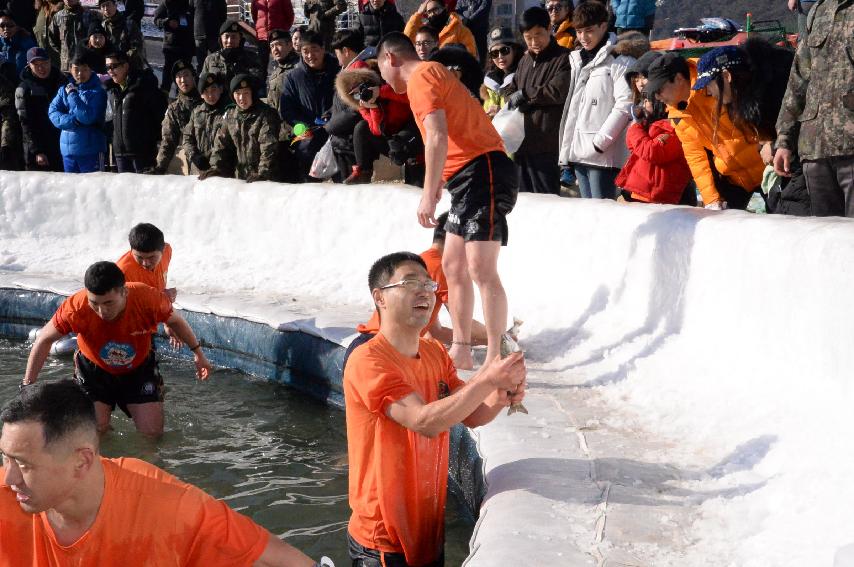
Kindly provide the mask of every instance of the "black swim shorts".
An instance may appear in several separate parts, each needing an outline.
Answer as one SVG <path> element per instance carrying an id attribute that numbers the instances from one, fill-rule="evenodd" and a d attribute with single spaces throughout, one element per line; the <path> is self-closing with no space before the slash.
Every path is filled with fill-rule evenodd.
<path id="1" fill-rule="evenodd" d="M 75 379 L 93 402 L 101 402 L 108 405 L 114 410 L 117 405 L 127 416 L 131 417 L 127 408 L 127 404 L 141 404 L 155 402 L 162 402 L 165 398 L 165 386 L 157 362 L 154 351 L 152 351 L 141 365 L 127 374 L 115 375 L 108 372 L 100 367 L 77 351 L 74 356 L 75 368 Z"/>
<path id="2" fill-rule="evenodd" d="M 503 245 L 507 245 L 508 231 L 506 216 L 514 207 L 518 192 L 517 173 L 514 165 L 504 152 L 489 152 L 478 157 L 469 162 L 449 179 L 446 185 L 452 197 L 452 202 L 445 228 L 447 232 L 460 236 L 466 241 L 500 241 Z"/>

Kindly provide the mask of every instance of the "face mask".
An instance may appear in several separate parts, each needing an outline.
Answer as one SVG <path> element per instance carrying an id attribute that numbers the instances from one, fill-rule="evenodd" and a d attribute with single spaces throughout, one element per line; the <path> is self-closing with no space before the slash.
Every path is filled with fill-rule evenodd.
<path id="1" fill-rule="evenodd" d="M 427 21 L 429 26 L 437 30 L 443 29 L 447 24 L 449 19 L 449 15 L 446 11 L 442 13 L 429 17 Z"/>
<path id="2" fill-rule="evenodd" d="M 237 52 L 237 48 L 222 48 L 221 52 L 222 52 L 223 57 L 227 60 L 229 60 L 235 56 L 236 56 Z"/>

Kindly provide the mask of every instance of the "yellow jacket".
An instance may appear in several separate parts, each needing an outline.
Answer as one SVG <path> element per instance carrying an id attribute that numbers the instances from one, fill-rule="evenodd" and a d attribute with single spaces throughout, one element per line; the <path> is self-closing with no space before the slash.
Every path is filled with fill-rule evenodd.
<path id="1" fill-rule="evenodd" d="M 439 47 L 452 43 L 462 44 L 476 59 L 478 54 L 474 38 L 471 32 L 463 23 L 459 15 L 451 11 L 448 23 L 439 33 Z M 414 13 L 410 18 L 405 27 L 404 32 L 414 43 L 419 28 L 426 24 L 423 13 Z"/>
<path id="2" fill-rule="evenodd" d="M 725 107 L 722 108 L 715 138 L 715 126 L 714 119 L 717 103 L 715 98 L 706 94 L 704 90 L 692 91 L 687 108 L 683 111 L 669 107 L 669 117 L 675 124 L 676 133 L 682 143 L 684 154 L 705 205 L 722 199 L 716 188 L 707 150 L 711 152 L 715 169 L 733 183 L 743 188 L 747 191 L 751 191 L 760 186 L 765 166 L 758 152 L 758 141 L 752 136 L 748 137 L 734 125 L 727 112 Z M 692 85 L 696 79 L 696 59 L 688 60 Z"/>
<path id="3" fill-rule="evenodd" d="M 568 30 L 573 29 L 571 19 L 567 19 L 560 24 L 554 34 L 555 39 L 559 45 L 568 49 L 573 49 L 575 42 L 575 36 Z"/>

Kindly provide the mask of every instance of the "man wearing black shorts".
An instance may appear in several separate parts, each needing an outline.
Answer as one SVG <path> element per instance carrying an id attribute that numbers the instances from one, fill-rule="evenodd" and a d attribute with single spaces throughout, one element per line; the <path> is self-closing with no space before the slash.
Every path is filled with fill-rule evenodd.
<path id="1" fill-rule="evenodd" d="M 138 430 L 145 435 L 158 437 L 163 431 L 163 403 L 165 392 L 152 344 L 152 337 L 159 323 L 167 323 L 193 353 L 198 377 L 203 380 L 207 379 L 211 368 L 192 330 L 183 318 L 173 311 L 169 298 L 161 291 L 140 283 L 126 283 L 123 272 L 113 262 L 97 262 L 88 268 L 84 277 L 85 288 L 64 301 L 51 319 L 41 330 L 31 350 L 23 383 L 35 383 L 54 342 L 68 333 L 76 332 L 79 350 L 75 355 L 75 378 L 95 403 L 99 431 L 105 432 L 109 429 L 111 413 L 117 406 L 133 419 Z"/>
<path id="2" fill-rule="evenodd" d="M 419 223 L 426 228 L 436 226 L 435 211 L 445 182 L 452 196 L 452 207 L 445 227 L 448 233 L 442 262 L 449 288 L 449 304 L 454 334 L 450 355 L 458 369 L 472 369 L 471 332 L 474 302 L 473 282 L 479 287 L 488 339 L 487 362 L 499 355 L 500 336 L 507 324 L 507 297 L 497 271 L 497 261 L 500 247 L 507 244 L 508 233 L 506 217 L 515 205 L 517 191 L 515 167 L 505 153 L 502 140 L 481 107 L 454 75 L 438 62 L 421 62 L 413 45 L 404 34 L 390 32 L 378 45 L 378 64 L 383 77 L 397 93 L 406 92 L 425 145 L 426 172 L 423 192 L 417 214 Z"/>

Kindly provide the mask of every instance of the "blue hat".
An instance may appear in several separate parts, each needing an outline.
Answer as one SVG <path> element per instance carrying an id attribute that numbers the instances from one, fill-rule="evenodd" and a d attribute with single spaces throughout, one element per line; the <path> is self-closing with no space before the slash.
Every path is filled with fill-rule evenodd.
<path id="1" fill-rule="evenodd" d="M 31 47 L 27 52 L 27 64 L 31 63 L 36 60 L 49 60 L 49 57 L 45 49 L 38 47 Z"/>
<path id="2" fill-rule="evenodd" d="M 748 65 L 747 57 L 745 52 L 737 46 L 730 45 L 713 49 L 704 54 L 699 60 L 697 68 L 697 79 L 692 88 L 694 90 L 700 90 L 704 88 L 713 80 L 720 75 L 723 70 Z"/>

